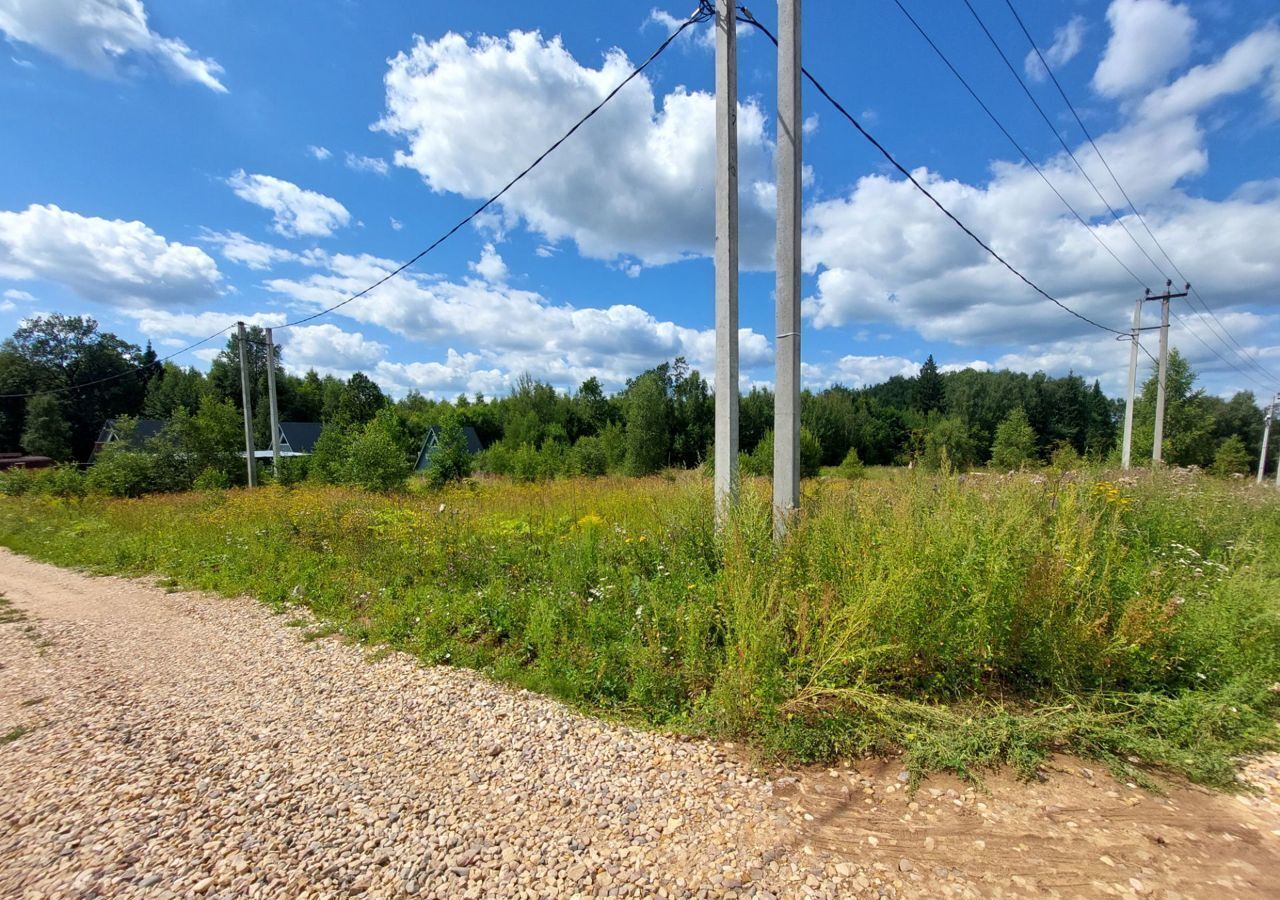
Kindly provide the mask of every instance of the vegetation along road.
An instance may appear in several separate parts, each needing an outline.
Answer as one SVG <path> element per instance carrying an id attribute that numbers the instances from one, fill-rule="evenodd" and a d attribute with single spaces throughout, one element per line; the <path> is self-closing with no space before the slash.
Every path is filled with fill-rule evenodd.
<path id="1" fill-rule="evenodd" d="M 1160 796 L 1064 757 L 1051 758 L 1031 784 L 998 775 L 979 789 L 948 776 L 931 776 L 913 793 L 900 766 L 883 762 L 796 771 L 758 771 L 732 747 L 639 731 L 586 718 L 545 697 L 501 686 L 469 670 L 424 666 L 401 652 L 372 657 L 355 643 L 306 637 L 319 633 L 254 601 L 175 592 L 150 583 L 73 573 L 0 550 L 0 728 L 0 896 L 327 896 L 542 897 L 605 896 L 716 897 L 979 896 L 1276 896 L 1280 889 L 1280 817 L 1273 757 L 1249 768 L 1263 792 L 1236 796 L 1178 785 Z"/>

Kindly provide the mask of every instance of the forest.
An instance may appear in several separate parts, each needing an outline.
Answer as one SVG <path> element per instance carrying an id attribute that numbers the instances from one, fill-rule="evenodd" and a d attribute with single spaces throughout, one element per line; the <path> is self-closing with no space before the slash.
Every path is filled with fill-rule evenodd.
<path id="1" fill-rule="evenodd" d="M 713 437 L 714 399 L 709 381 L 679 358 L 639 373 L 613 394 L 591 377 L 570 393 L 523 374 L 505 397 L 464 396 L 438 401 L 413 390 L 397 400 L 361 371 L 347 378 L 287 372 L 285 349 L 274 348 L 280 420 L 324 423 L 322 435 L 310 460 L 291 460 L 289 477 L 390 488 L 405 478 L 430 426 L 472 426 L 486 449 L 479 459 L 456 463 L 449 475 L 466 474 L 473 468 L 528 481 L 564 475 L 643 474 L 705 465 Z M 1115 461 L 1123 404 L 1077 375 L 966 370 L 943 373 L 930 355 L 914 377 L 898 376 L 862 390 L 836 385 L 803 392 L 802 468 L 807 476 L 836 464 L 1017 469 L 1058 461 Z M 123 416 L 167 420 L 167 442 L 185 462 L 185 474 L 152 477 L 161 489 L 181 489 L 203 473 L 214 483 L 236 484 L 244 475 L 238 347 L 232 337 L 206 371 L 159 361 L 153 347 L 141 348 L 101 329 L 92 318 L 52 315 L 28 320 L 0 346 L 0 394 L 51 393 L 0 399 L 0 449 L 47 456 L 61 462 L 88 463 L 103 422 Z M 1243 391 L 1225 401 L 1198 388 L 1192 367 L 1175 349 L 1169 366 L 1165 461 L 1227 474 L 1249 472 L 1260 452 L 1263 414 L 1254 395 Z M 745 474 L 767 475 L 771 468 L 773 395 L 756 387 L 741 397 L 741 463 Z M 253 326 L 248 347 L 256 447 L 269 447 L 265 333 Z M 1150 457 L 1156 378 L 1147 376 L 1135 412 L 1134 460 Z"/>

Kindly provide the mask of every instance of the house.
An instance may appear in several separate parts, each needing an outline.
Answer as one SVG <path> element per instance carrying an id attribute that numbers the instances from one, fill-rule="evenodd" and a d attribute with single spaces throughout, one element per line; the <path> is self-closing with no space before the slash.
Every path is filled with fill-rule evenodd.
<path id="1" fill-rule="evenodd" d="M 54 461 L 49 457 L 33 455 L 26 455 L 19 453 L 7 452 L 0 454 L 0 470 L 45 468 L 54 465 Z"/>
<path id="2" fill-rule="evenodd" d="M 441 429 L 440 426 L 433 426 L 428 430 L 414 467 L 414 471 L 423 471 L 428 468 L 432 456 L 436 449 Z M 475 455 L 484 449 L 473 427 L 469 426 L 463 426 L 463 430 L 466 440 L 469 454 Z"/>
<path id="3" fill-rule="evenodd" d="M 305 456 L 311 454 L 322 430 L 322 424 L 317 422 L 279 422 L 281 457 Z M 269 445 L 265 448 L 255 448 L 255 459 L 272 459 L 274 455 Z"/>
<path id="4" fill-rule="evenodd" d="M 157 419 L 141 418 L 134 420 L 135 426 L 128 438 L 129 445 L 136 448 L 149 439 L 157 436 L 167 424 L 165 420 Z M 108 445 L 125 439 L 120 430 L 117 423 L 122 424 L 120 419 L 108 419 L 104 424 L 90 454 L 89 463 L 93 462 L 99 452 Z"/>

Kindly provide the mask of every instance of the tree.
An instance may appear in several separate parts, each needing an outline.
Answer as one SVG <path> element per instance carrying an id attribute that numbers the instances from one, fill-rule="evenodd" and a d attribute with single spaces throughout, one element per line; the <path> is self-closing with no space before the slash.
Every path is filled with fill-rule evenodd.
<path id="1" fill-rule="evenodd" d="M 991 452 L 991 464 L 993 468 L 1004 470 L 1019 470 L 1037 460 L 1037 436 L 1032 428 L 1022 407 L 1017 407 L 1009 413 L 997 428 Z"/>
<path id="2" fill-rule="evenodd" d="M 914 407 L 922 413 L 944 410 L 946 401 L 945 381 L 931 353 L 921 368 L 915 384 L 914 393 Z"/>
<path id="3" fill-rule="evenodd" d="M 1214 473 L 1221 476 L 1229 476 L 1233 474 L 1245 474 L 1251 471 L 1253 464 L 1253 457 L 1246 446 L 1244 439 L 1236 433 L 1223 441 L 1217 449 L 1212 467 Z"/>
<path id="4" fill-rule="evenodd" d="M 65 461 L 73 458 L 71 429 L 61 397 L 55 394 L 43 394 L 30 398 L 26 405 L 25 427 L 22 436 L 22 446 L 29 454 L 46 456 L 58 461 Z"/>
<path id="5" fill-rule="evenodd" d="M 935 415 L 925 434 L 922 463 L 927 469 L 942 469 L 945 463 L 957 469 L 966 469 L 977 461 L 977 448 L 964 422 L 957 417 L 943 417 Z"/>
<path id="6" fill-rule="evenodd" d="M 70 433 L 71 454 L 75 459 L 86 460 L 106 419 L 125 415 L 135 416 L 141 411 L 146 371 L 136 368 L 144 363 L 142 350 L 110 333 L 100 331 L 97 322 L 90 317 L 53 315 L 26 320 L 0 347 L 0 393 L 24 393 L 77 386 L 83 386 L 62 395 L 61 402 Z M 0 449 L 18 450 L 25 427 L 26 405 L 21 398 L 0 399 Z"/>
<path id="7" fill-rule="evenodd" d="M 388 400 L 376 383 L 360 372 L 354 372 L 340 394 L 334 418 L 340 423 L 350 425 L 363 425 L 373 420 L 380 409 L 387 405 Z"/>
<path id="8" fill-rule="evenodd" d="M 626 434 L 627 440 L 627 471 L 633 475 L 646 475 L 659 471 L 667 464 L 670 435 L 668 429 L 667 398 L 661 374 L 654 369 L 636 379 L 628 390 Z"/>
<path id="9" fill-rule="evenodd" d="M 1166 383 L 1166 400 L 1162 455 L 1165 462 L 1180 466 L 1197 465 L 1205 468 L 1213 461 L 1213 438 L 1214 422 L 1209 402 L 1203 390 L 1194 388 L 1196 376 L 1189 363 L 1175 348 L 1169 353 Z M 1154 371 L 1143 386 L 1141 396 L 1135 404 L 1133 454 L 1135 459 L 1150 458 L 1154 439 L 1154 427 L 1158 372 Z"/>
<path id="10" fill-rule="evenodd" d="M 437 437 L 437 443 L 428 465 L 428 479 L 435 488 L 442 486 L 450 481 L 461 480 L 470 476 L 472 471 L 472 460 L 465 433 L 456 413 L 451 412 L 443 417 Z"/>

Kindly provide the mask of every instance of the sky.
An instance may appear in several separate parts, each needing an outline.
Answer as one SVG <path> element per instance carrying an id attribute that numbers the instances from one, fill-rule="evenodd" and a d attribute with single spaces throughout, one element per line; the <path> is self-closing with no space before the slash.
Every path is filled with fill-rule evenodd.
<path id="1" fill-rule="evenodd" d="M 468 3 L 336 0 L 0 0 L 0 332 L 47 312 L 90 315 L 120 336 L 169 354 L 237 320 L 272 326 L 310 315 L 366 287 L 429 245 L 528 164 L 652 52 L 691 10 L 647 2 Z M 1280 26 L 1273 0 L 1012 0 L 1099 151 L 1091 145 L 1003 0 L 971 1 L 1012 66 L 1007 66 L 963 3 L 901 0 L 1053 186 L 1049 186 L 977 104 L 891 0 L 806 0 L 801 42 L 805 65 L 945 205 L 1021 272 L 1069 307 L 1115 330 L 1128 331 L 1135 299 L 1185 275 L 1197 292 L 1175 303 L 1170 343 L 1190 358 L 1210 392 L 1271 394 L 1280 387 Z M 714 56 L 710 24 L 693 27 L 502 201 L 398 277 L 333 313 L 276 334 L 289 370 L 369 374 L 392 393 L 503 395 L 524 372 L 569 391 L 592 375 L 614 390 L 645 368 L 680 355 L 709 376 L 714 368 Z M 1081 374 L 1122 395 L 1130 346 L 1057 308 L 996 262 L 919 194 L 807 84 L 804 92 L 803 377 L 806 387 L 870 384 L 915 371 L 929 353 L 943 366 Z M 773 383 L 775 50 L 761 35 L 743 30 L 739 44 L 742 388 Z M 174 359 L 206 368 L 221 338 Z M 776 5 L 760 0 L 751 10 L 776 28 Z M 1156 324 L 1159 304 L 1146 304 L 1144 325 Z"/>

